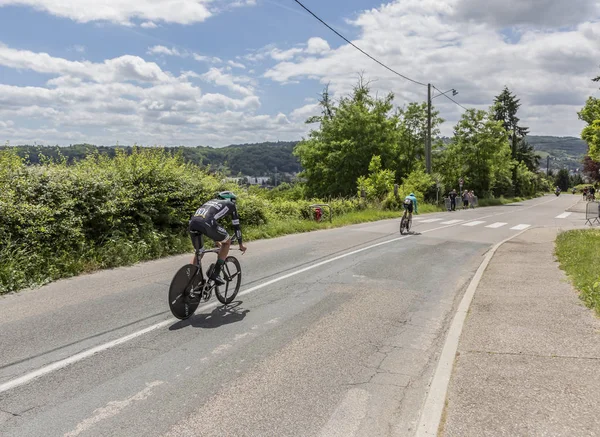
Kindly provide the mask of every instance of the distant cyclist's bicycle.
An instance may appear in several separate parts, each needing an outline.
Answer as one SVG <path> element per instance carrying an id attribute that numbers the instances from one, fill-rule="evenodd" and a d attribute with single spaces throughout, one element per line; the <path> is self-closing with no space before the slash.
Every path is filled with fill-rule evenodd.
<path id="1" fill-rule="evenodd" d="M 205 278 L 202 268 L 201 261 L 205 253 L 219 253 L 219 248 L 205 250 L 201 243 L 196 251 L 196 264 L 187 264 L 180 268 L 171 281 L 168 297 L 170 310 L 175 317 L 182 320 L 192 316 L 201 302 L 206 302 L 211 298 L 213 289 L 219 302 L 226 305 L 232 302 L 238 294 L 242 276 L 240 262 L 232 255 L 227 257 L 219 275 L 225 282 L 224 286 L 219 286 L 210 278 L 216 263 L 211 264 L 207 270 Z M 195 236 L 202 237 L 198 232 L 190 232 Z"/>
<path id="2" fill-rule="evenodd" d="M 409 219 L 408 214 L 408 209 L 405 208 L 400 224 L 400 232 L 402 235 L 407 234 L 410 232 L 411 225 L 412 223 L 412 219 Z"/>

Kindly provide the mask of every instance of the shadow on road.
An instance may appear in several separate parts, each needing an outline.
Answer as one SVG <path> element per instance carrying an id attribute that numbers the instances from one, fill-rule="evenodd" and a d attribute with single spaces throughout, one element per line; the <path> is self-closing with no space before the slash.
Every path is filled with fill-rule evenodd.
<path id="1" fill-rule="evenodd" d="M 188 319 L 177 322 L 168 328 L 172 331 L 181 329 L 185 327 L 190 326 L 197 328 L 217 328 L 221 326 L 241 321 L 245 318 L 246 314 L 251 310 L 239 308 L 243 301 L 235 301 L 230 304 L 217 307 L 210 313 L 206 314 L 197 314 Z"/>

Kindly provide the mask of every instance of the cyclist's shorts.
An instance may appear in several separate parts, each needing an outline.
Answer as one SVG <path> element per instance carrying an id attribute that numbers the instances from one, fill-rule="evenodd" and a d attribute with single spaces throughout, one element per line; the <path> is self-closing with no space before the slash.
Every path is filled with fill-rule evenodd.
<path id="1" fill-rule="evenodd" d="M 189 223 L 189 230 L 199 232 L 203 235 L 205 235 L 215 241 L 224 241 L 230 238 L 228 232 L 213 219 L 206 220 L 201 217 L 193 217 Z M 197 245 L 201 246 L 201 236 L 192 235 L 192 241 L 196 249 L 198 249 Z"/>
<path id="2" fill-rule="evenodd" d="M 413 213 L 413 202 L 409 200 L 405 200 L 403 204 L 404 209 L 407 210 L 408 210 L 409 213 Z"/>

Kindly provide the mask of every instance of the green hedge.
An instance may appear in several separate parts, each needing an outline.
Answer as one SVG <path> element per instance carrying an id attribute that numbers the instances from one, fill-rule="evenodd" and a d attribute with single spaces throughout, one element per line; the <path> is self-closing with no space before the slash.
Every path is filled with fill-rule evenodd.
<path id="1" fill-rule="evenodd" d="M 11 150 L 0 151 L 0 294 L 97 269 L 126 265 L 192 250 L 186 226 L 195 209 L 220 190 L 231 189 L 239 194 L 238 206 L 243 228 L 264 226 L 285 219 L 312 220 L 311 203 L 320 201 L 298 199 L 302 189 L 287 186 L 271 191 L 253 188 L 246 190 L 234 185 L 224 183 L 195 165 L 187 163 L 179 156 L 173 156 L 162 149 L 135 148 L 131 154 L 120 152 L 113 158 L 95 154 L 73 164 L 43 161 L 41 165 L 28 165 Z M 357 199 L 329 199 L 336 215 L 358 210 L 363 207 Z"/>

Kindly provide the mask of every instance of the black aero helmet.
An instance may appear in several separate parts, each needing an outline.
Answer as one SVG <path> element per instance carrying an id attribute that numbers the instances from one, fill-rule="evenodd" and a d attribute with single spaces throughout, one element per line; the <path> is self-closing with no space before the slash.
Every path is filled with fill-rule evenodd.
<path id="1" fill-rule="evenodd" d="M 235 202 L 237 198 L 237 197 L 233 192 L 229 191 L 221 191 L 223 192 L 219 192 L 217 196 L 220 199 L 230 200 L 233 202 Z"/>

